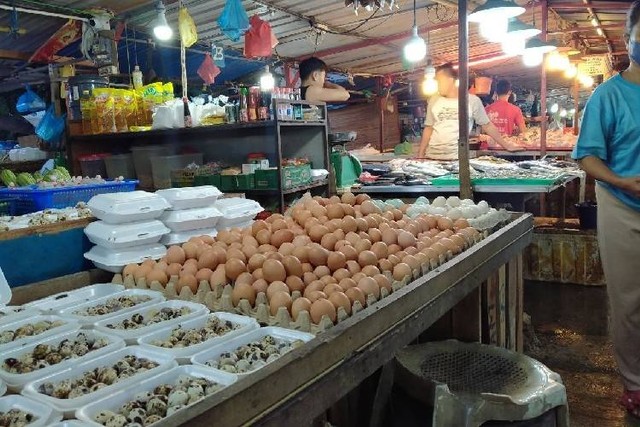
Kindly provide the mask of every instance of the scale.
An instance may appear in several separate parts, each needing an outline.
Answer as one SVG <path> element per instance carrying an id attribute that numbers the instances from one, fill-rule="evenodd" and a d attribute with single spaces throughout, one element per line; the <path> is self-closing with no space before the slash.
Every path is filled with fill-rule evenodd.
<path id="1" fill-rule="evenodd" d="M 357 132 L 350 132 L 329 133 L 329 142 L 331 149 L 331 156 L 330 154 L 331 164 L 335 173 L 336 187 L 341 188 L 350 187 L 357 182 L 362 172 L 362 166 L 359 160 L 348 152 L 347 148 L 347 144 L 352 143 L 357 137 Z"/>

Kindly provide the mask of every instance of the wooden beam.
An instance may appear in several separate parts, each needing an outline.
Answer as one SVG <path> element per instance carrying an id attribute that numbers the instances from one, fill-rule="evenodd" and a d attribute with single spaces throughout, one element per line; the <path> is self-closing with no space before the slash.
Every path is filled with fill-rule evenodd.
<path id="1" fill-rule="evenodd" d="M 573 11 L 573 10 L 580 11 L 584 11 L 589 7 L 597 9 L 616 10 L 628 10 L 630 6 L 630 2 L 618 1 L 593 1 L 588 5 L 581 3 L 567 2 L 559 3 L 555 3 L 549 6 L 552 9 L 558 10 Z"/>
<path id="2" fill-rule="evenodd" d="M 0 59 L 21 60 L 26 61 L 32 56 L 30 55 L 32 54 L 23 52 L 0 49 Z"/>

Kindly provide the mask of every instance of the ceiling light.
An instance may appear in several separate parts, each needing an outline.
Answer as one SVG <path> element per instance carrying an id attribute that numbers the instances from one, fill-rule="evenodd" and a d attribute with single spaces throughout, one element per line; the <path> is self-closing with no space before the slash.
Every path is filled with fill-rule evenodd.
<path id="1" fill-rule="evenodd" d="M 501 43 L 502 49 L 505 54 L 512 55 L 519 55 L 524 52 L 526 40 L 520 37 L 511 37 L 507 36 Z"/>
<path id="2" fill-rule="evenodd" d="M 600 26 L 599 25 L 598 21 L 595 16 L 591 18 L 591 22 L 592 26 L 596 27 Z"/>
<path id="3" fill-rule="evenodd" d="M 533 67 L 541 65 L 544 59 L 544 54 L 539 51 L 527 51 L 525 50 L 523 54 L 523 64 L 528 67 Z"/>
<path id="4" fill-rule="evenodd" d="M 518 37 L 524 39 L 528 39 L 532 37 L 539 35 L 542 31 L 528 24 L 527 24 L 516 18 L 512 18 L 508 20 L 507 36 L 512 37 Z"/>
<path id="5" fill-rule="evenodd" d="M 427 51 L 427 47 L 425 41 L 418 34 L 418 29 L 415 25 L 412 30 L 412 37 L 403 48 L 404 57 L 407 61 L 413 63 L 418 62 L 425 58 Z"/>
<path id="6" fill-rule="evenodd" d="M 265 66 L 265 73 L 261 75 L 260 80 L 260 86 L 261 90 L 266 92 L 271 91 L 274 89 L 275 85 L 275 80 L 272 74 L 269 70 L 269 66 Z"/>
<path id="7" fill-rule="evenodd" d="M 575 65 L 571 64 L 570 65 L 569 67 L 565 69 L 564 76 L 567 78 L 572 79 L 576 77 L 578 73 L 577 67 Z"/>
<path id="8" fill-rule="evenodd" d="M 506 19 L 520 15 L 525 12 L 525 8 L 516 4 L 511 1 L 503 0 L 487 0 L 487 2 L 479 6 L 468 15 L 468 20 L 471 22 L 481 22 L 492 21 L 497 18 Z"/>
<path id="9" fill-rule="evenodd" d="M 547 57 L 546 65 L 548 70 L 553 71 L 562 71 L 567 69 L 571 65 L 568 56 L 555 51 L 550 53 Z"/>
<path id="10" fill-rule="evenodd" d="M 556 103 L 554 103 L 550 108 L 549 110 L 551 114 L 553 114 L 557 113 L 559 109 L 559 105 Z"/>
<path id="11" fill-rule="evenodd" d="M 423 94 L 427 96 L 431 96 L 438 92 L 438 84 L 436 80 L 434 78 L 430 77 L 426 77 L 423 81 L 422 86 L 422 90 Z"/>
<path id="12" fill-rule="evenodd" d="M 560 110 L 559 116 L 563 118 L 567 116 L 567 110 L 563 108 L 564 109 Z"/>
<path id="13" fill-rule="evenodd" d="M 557 49 L 557 46 L 552 42 L 543 42 L 540 38 L 537 37 L 527 40 L 525 47 L 525 52 L 531 52 L 535 51 L 543 54 L 551 52 Z"/>
<path id="14" fill-rule="evenodd" d="M 173 32 L 166 19 L 166 9 L 162 1 L 158 1 L 156 4 L 157 19 L 154 23 L 153 31 L 156 38 L 163 41 L 168 40 L 173 36 Z"/>
<path id="15" fill-rule="evenodd" d="M 585 88 L 589 88 L 594 85 L 594 81 L 593 77 L 587 75 L 581 74 L 577 76 L 579 81 Z"/>
<path id="16" fill-rule="evenodd" d="M 433 79 L 435 78 L 436 70 L 434 66 L 432 64 L 430 60 L 429 61 L 426 68 L 425 69 L 425 78 L 429 78 Z"/>
<path id="17" fill-rule="evenodd" d="M 505 18 L 495 18 L 491 21 L 485 21 L 481 23 L 480 22 L 479 31 L 483 37 L 491 42 L 499 42 L 505 38 L 507 33 L 508 25 L 508 20 Z"/>
<path id="18" fill-rule="evenodd" d="M 602 28 L 598 27 L 596 30 L 599 36 L 604 36 L 604 32 L 603 32 Z"/>
<path id="19" fill-rule="evenodd" d="M 576 113 L 576 109 L 574 108 L 573 108 L 569 110 L 569 114 L 572 115 L 574 115 Z"/>

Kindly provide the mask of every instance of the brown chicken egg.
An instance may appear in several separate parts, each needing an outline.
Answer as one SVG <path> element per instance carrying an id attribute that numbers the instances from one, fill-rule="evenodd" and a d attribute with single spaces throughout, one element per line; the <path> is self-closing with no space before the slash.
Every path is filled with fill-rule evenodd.
<path id="1" fill-rule="evenodd" d="M 232 293 L 232 297 L 233 305 L 236 306 L 239 304 L 240 300 L 245 299 L 249 302 L 252 307 L 255 305 L 256 295 L 257 294 L 256 290 L 252 285 L 244 283 L 239 283 L 234 286 Z"/>
<path id="2" fill-rule="evenodd" d="M 335 323 L 337 315 L 335 306 L 327 299 L 317 299 L 314 303 L 313 301 L 310 311 L 311 319 L 315 324 L 319 324 L 324 316 L 327 316 L 331 321 L 331 322 Z"/>
<path id="3" fill-rule="evenodd" d="M 291 310 L 291 314 L 294 321 L 298 319 L 300 312 L 305 311 L 310 312 L 311 307 L 312 303 L 308 298 L 300 297 L 292 302 Z"/>
<path id="4" fill-rule="evenodd" d="M 281 307 L 286 308 L 290 313 L 292 304 L 292 299 L 289 293 L 283 291 L 279 291 L 272 295 L 269 301 L 270 311 L 271 315 L 275 316 L 280 308 Z"/>

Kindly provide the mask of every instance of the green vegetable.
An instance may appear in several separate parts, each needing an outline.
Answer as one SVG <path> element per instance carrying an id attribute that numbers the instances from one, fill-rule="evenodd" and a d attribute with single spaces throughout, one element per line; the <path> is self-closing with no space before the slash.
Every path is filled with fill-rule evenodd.
<path id="1" fill-rule="evenodd" d="M 17 178 L 15 174 L 10 170 L 6 169 L 3 169 L 0 173 L 0 179 L 7 187 L 14 186 L 17 184 Z"/>
<path id="2" fill-rule="evenodd" d="M 37 184 L 34 178 L 29 173 L 25 172 L 24 172 L 17 175 L 17 185 L 20 186 L 25 186 Z"/>

